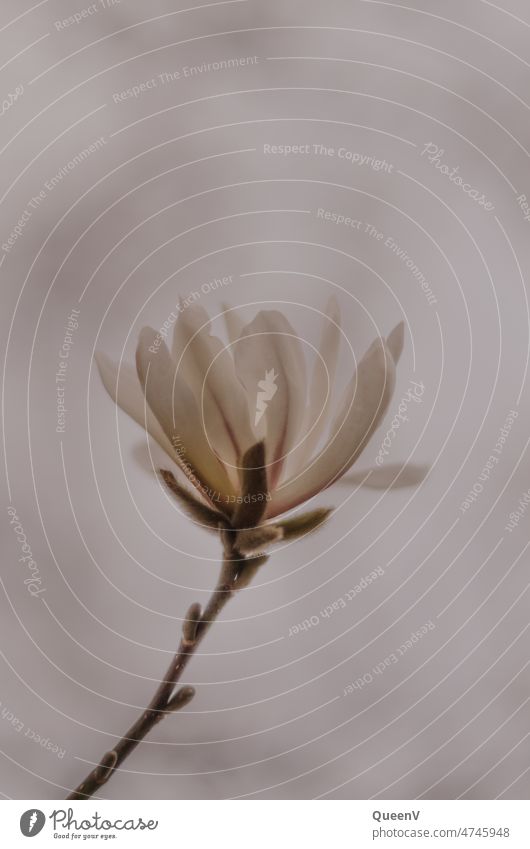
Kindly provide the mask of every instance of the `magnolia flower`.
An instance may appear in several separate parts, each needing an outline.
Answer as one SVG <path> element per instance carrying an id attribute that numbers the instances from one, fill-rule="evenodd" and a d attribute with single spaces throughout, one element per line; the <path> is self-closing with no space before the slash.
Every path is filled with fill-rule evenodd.
<path id="1" fill-rule="evenodd" d="M 161 472 L 166 483 L 195 519 L 214 529 L 224 526 L 239 529 L 238 548 L 242 554 L 252 553 L 279 539 L 301 535 L 321 524 L 330 511 L 321 509 L 280 522 L 271 522 L 331 486 L 348 471 L 361 454 L 386 412 L 395 387 L 396 366 L 403 348 L 404 332 L 403 323 L 398 324 L 386 339 L 377 337 L 357 364 L 335 412 L 331 407 L 342 334 L 338 304 L 333 297 L 328 303 L 314 365 L 309 376 L 301 338 L 279 310 L 262 310 L 245 326 L 235 309 L 224 310 L 228 344 L 213 334 L 207 310 L 195 304 L 181 309 L 175 324 L 171 349 L 167 347 L 162 334 L 148 327 L 141 330 L 136 355 L 136 368 L 112 363 L 103 353 L 96 356 L 102 380 L 111 397 L 158 442 L 198 493 L 198 498 L 168 470 Z"/>
<path id="2" fill-rule="evenodd" d="M 229 343 L 225 344 L 211 332 L 210 318 L 202 306 L 182 304 L 175 324 L 171 350 L 165 344 L 166 331 L 141 330 L 136 355 L 136 368 L 112 363 L 104 354 L 96 355 L 102 380 L 112 398 L 157 441 L 191 485 L 183 485 L 170 470 L 160 470 L 164 482 L 194 520 L 219 533 L 224 551 L 217 585 L 205 606 L 193 602 L 184 617 L 179 647 L 146 710 L 67 798 L 84 800 L 99 791 L 151 729 L 167 714 L 180 710 L 194 697 L 194 687 L 178 685 L 192 655 L 233 594 L 247 585 L 269 556 L 265 553 L 272 543 L 301 536 L 319 527 L 331 511 L 323 508 L 281 519 L 282 515 L 311 499 L 343 477 L 360 455 L 385 414 L 394 391 L 396 366 L 403 348 L 404 324 L 398 324 L 386 339 L 376 338 L 357 365 L 334 411 L 335 378 L 342 334 L 338 305 L 333 297 L 328 303 L 316 359 L 308 378 L 302 342 L 284 315 L 276 310 L 261 311 L 245 326 L 234 308 L 223 310 Z M 400 469 L 401 485 L 419 482 L 424 471 L 404 478 Z"/>

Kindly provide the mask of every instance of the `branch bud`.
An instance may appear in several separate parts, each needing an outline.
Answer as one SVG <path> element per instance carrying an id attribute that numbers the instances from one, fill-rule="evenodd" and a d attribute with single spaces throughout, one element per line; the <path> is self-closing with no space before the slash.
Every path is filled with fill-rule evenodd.
<path id="1" fill-rule="evenodd" d="M 182 640 L 185 648 L 189 648 L 195 644 L 197 636 L 197 631 L 200 620 L 201 619 L 202 611 L 200 604 L 194 602 L 188 610 L 182 626 Z"/>
<path id="2" fill-rule="evenodd" d="M 167 702 L 167 710 L 173 712 L 177 711 L 189 704 L 195 695 L 195 689 L 190 686 L 185 686 L 180 688 L 174 696 Z"/>

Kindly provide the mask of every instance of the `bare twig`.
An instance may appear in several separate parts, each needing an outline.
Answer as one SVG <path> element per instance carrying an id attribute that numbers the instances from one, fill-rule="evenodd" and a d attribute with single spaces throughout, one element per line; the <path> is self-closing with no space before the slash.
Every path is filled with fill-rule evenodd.
<path id="1" fill-rule="evenodd" d="M 236 534 L 221 525 L 219 529 L 224 549 L 223 565 L 218 583 L 204 610 L 197 604 L 193 604 L 189 609 L 184 621 L 179 647 L 165 675 L 147 708 L 111 750 L 105 753 L 100 762 L 67 798 L 75 800 L 88 799 L 104 785 L 144 738 L 166 715 L 182 708 L 190 702 L 195 693 L 193 687 L 185 686 L 175 691 L 175 686 L 179 682 L 188 663 L 210 627 L 234 593 L 248 582 L 242 578 L 245 572 L 253 573 L 258 564 L 256 558 L 245 559 L 236 548 Z"/>

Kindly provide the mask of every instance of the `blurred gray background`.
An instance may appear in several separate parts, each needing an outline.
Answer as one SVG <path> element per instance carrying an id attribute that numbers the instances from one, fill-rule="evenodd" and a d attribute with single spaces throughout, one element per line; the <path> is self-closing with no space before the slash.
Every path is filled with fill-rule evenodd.
<path id="1" fill-rule="evenodd" d="M 93 364 L 94 349 L 132 362 L 140 327 L 160 327 L 177 302 L 210 281 L 232 275 L 232 283 L 204 294 L 199 303 L 216 316 L 226 301 L 251 319 L 262 303 L 283 309 L 303 339 L 318 345 L 318 314 L 334 291 L 341 306 L 343 329 L 357 357 L 375 335 L 404 320 L 407 334 L 393 406 L 416 379 L 426 390 L 395 437 L 386 463 L 430 465 L 421 487 L 380 492 L 343 481 L 311 502 L 338 508 L 320 533 L 276 551 L 253 585 L 231 603 L 189 667 L 185 680 L 198 691 L 187 710 L 163 721 L 100 793 L 104 798 L 528 798 L 530 741 L 528 597 L 528 375 L 528 311 L 529 227 L 522 195 L 530 195 L 530 13 L 523 0 L 407 3 L 349 0 L 185 4 L 177 11 L 169 0 L 104 2 L 2 0 L 1 263 L 4 440 L 0 722 L 1 792 L 7 798 L 62 798 L 145 706 L 177 645 L 182 615 L 192 601 L 204 603 L 217 577 L 219 542 L 183 518 L 153 475 L 144 432 L 108 398 Z M 56 375 L 71 309 L 80 310 L 66 369 L 64 433 L 57 433 Z M 15 511 L 39 571 L 38 595 L 31 596 L 10 510 Z M 358 463 L 359 471 L 372 467 L 392 416 L 391 410 Z M 388 661 L 411 635 L 430 622 L 434 625 L 396 661 Z M 356 219 L 355 228 L 318 217 L 319 209 Z M 309 153 L 270 153 L 267 145 L 302 145 Z M 342 383 L 352 371 L 351 354 L 344 349 L 339 367 Z M 383 574 L 361 592 L 350 591 L 378 567 Z M 316 624 L 289 637 L 290 629 L 307 619 Z M 320 613 L 346 595 L 329 617 Z"/>

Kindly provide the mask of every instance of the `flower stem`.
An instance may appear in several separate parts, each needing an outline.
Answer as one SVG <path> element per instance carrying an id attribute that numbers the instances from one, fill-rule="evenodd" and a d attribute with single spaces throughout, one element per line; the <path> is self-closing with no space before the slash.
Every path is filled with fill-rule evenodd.
<path id="1" fill-rule="evenodd" d="M 148 706 L 136 721 L 110 751 L 106 752 L 99 763 L 67 798 L 74 800 L 91 798 L 96 791 L 103 786 L 152 729 L 168 714 L 180 709 L 190 702 L 196 692 L 190 687 L 182 687 L 175 694 L 174 690 L 191 658 L 212 624 L 238 588 L 238 579 L 241 573 L 242 565 L 245 561 L 234 545 L 235 536 L 229 531 L 220 529 L 224 547 L 223 564 L 217 585 L 203 612 L 197 604 L 191 605 L 184 623 L 182 635 L 178 649 Z"/>

